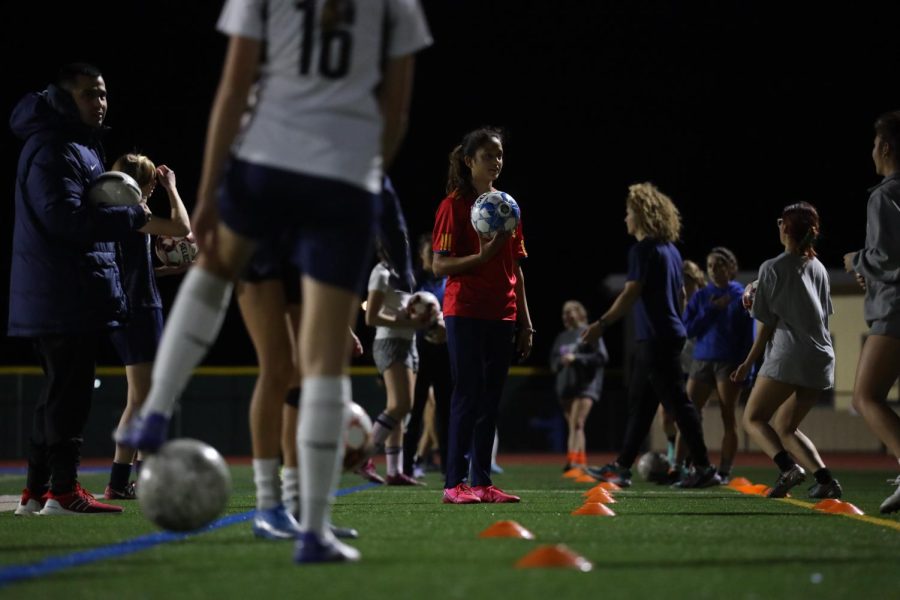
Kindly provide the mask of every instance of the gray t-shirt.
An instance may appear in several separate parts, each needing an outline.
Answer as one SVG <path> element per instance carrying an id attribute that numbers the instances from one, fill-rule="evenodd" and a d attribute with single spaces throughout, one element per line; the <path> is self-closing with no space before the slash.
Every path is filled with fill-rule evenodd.
<path id="1" fill-rule="evenodd" d="M 751 311 L 752 316 L 766 325 L 775 326 L 775 333 L 767 345 L 764 360 L 759 375 L 792 385 L 821 390 L 832 388 L 834 384 L 834 353 L 828 326 L 828 318 L 833 312 L 827 271 L 817 258 L 809 259 L 786 252 L 761 264 L 758 276 L 758 287 Z"/>
<path id="2" fill-rule="evenodd" d="M 865 247 L 856 254 L 853 261 L 854 270 L 864 277 L 867 286 L 864 307 L 864 317 L 869 322 L 876 320 L 897 318 L 900 314 L 900 173 L 885 178 L 879 185 L 872 188 L 867 207 L 867 223 Z"/>

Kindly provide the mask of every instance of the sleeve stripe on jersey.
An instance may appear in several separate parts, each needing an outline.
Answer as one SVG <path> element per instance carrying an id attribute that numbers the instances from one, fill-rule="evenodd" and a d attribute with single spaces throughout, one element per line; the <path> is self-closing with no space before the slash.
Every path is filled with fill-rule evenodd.
<path id="1" fill-rule="evenodd" d="M 439 238 L 438 251 L 446 252 L 451 250 L 451 233 L 442 233 Z"/>

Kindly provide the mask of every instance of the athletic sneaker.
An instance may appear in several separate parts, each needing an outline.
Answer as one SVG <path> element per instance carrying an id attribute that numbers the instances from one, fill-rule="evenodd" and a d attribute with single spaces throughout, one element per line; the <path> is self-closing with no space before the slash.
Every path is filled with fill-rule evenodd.
<path id="1" fill-rule="evenodd" d="M 504 473 L 504 469 L 498 464 L 496 462 L 492 462 L 490 468 L 491 473 L 496 474 L 502 474 Z"/>
<path id="2" fill-rule="evenodd" d="M 701 467 L 693 467 L 688 475 L 683 476 L 681 480 L 670 487 L 677 489 L 697 489 L 721 485 L 721 479 L 714 464 Z"/>
<path id="3" fill-rule="evenodd" d="M 117 443 L 127 447 L 147 452 L 156 452 L 168 438 L 169 418 L 161 413 L 151 413 L 145 418 L 139 415 L 135 417 L 114 434 L 114 439 Z"/>
<path id="4" fill-rule="evenodd" d="M 774 486 L 767 495 L 767 497 L 774 498 L 781 498 L 785 497 L 790 489 L 806 480 L 806 473 L 804 469 L 798 465 L 794 465 L 791 469 L 780 474 Z"/>
<path id="5" fill-rule="evenodd" d="M 13 513 L 17 516 L 26 516 L 37 515 L 44 508 L 47 498 L 47 494 L 45 494 L 41 497 L 37 497 L 32 495 L 30 490 L 26 488 L 23 491 L 19 504 Z"/>
<path id="6" fill-rule="evenodd" d="M 384 480 L 387 486 L 425 486 L 425 483 L 418 480 L 403 473 L 399 473 L 394 475 L 387 475 Z"/>
<path id="7" fill-rule="evenodd" d="M 473 489 L 464 483 L 461 483 L 452 488 L 445 488 L 443 492 L 443 503 L 463 504 L 481 503 L 480 497 L 474 493 Z"/>
<path id="8" fill-rule="evenodd" d="M 825 484 L 816 483 L 808 489 L 808 497 L 815 499 L 838 499 L 842 497 L 842 489 L 837 479 L 832 479 L 831 481 Z"/>
<path id="9" fill-rule="evenodd" d="M 585 472 L 596 479 L 616 484 L 621 487 L 630 487 L 632 484 L 630 470 L 622 467 L 615 463 L 610 463 L 600 468 L 594 467 L 586 467 Z"/>
<path id="10" fill-rule="evenodd" d="M 385 479 L 378 474 L 373 460 L 370 459 L 355 471 L 355 472 L 365 479 L 373 483 L 380 484 L 385 484 Z"/>
<path id="11" fill-rule="evenodd" d="M 123 490 L 116 490 L 109 486 L 106 487 L 104 493 L 104 499 L 111 500 L 134 500 L 137 498 L 136 493 L 136 482 L 129 482 Z"/>
<path id="12" fill-rule="evenodd" d="M 255 536 L 260 538 L 273 540 L 290 539 L 296 538 L 300 532 L 300 526 L 291 514 L 284 506 L 280 504 L 270 509 L 256 510 L 253 521 L 252 530 Z"/>
<path id="13" fill-rule="evenodd" d="M 347 539 L 355 539 L 359 537 L 358 531 L 354 528 L 337 526 L 332 524 L 330 525 L 330 529 L 333 535 L 338 538 Z"/>
<path id="14" fill-rule="evenodd" d="M 65 494 L 56 495 L 52 491 L 48 492 L 46 502 L 39 515 L 72 515 L 95 514 L 120 514 L 124 511 L 122 507 L 102 503 L 97 501 L 91 493 L 83 489 L 80 484 L 76 482 L 74 490 Z"/>
<path id="15" fill-rule="evenodd" d="M 360 552 L 356 549 L 346 545 L 330 535 L 320 537 L 312 532 L 301 532 L 298 538 L 295 547 L 294 562 L 301 564 L 336 562 L 345 562 L 358 561 L 361 557 Z"/>
<path id="16" fill-rule="evenodd" d="M 884 500 L 880 507 L 880 513 L 885 514 L 892 513 L 900 510 L 900 475 L 895 480 L 887 480 L 890 484 L 898 486 L 894 493 Z"/>
<path id="17" fill-rule="evenodd" d="M 516 503 L 520 502 L 520 497 L 507 493 L 492 485 L 488 486 L 477 486 L 470 488 L 474 495 L 483 503 Z"/>
<path id="18" fill-rule="evenodd" d="M 719 471 L 718 473 L 720 480 L 720 484 L 722 485 L 726 485 L 730 483 L 731 479 L 730 472 L 725 472 Z"/>

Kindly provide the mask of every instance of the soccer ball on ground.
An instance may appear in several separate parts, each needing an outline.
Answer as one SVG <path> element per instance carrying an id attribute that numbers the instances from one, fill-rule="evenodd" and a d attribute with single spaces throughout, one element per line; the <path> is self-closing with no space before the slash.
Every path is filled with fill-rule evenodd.
<path id="1" fill-rule="evenodd" d="M 206 526 L 222 513 L 227 503 L 231 490 L 231 476 L 227 465 L 221 455 L 211 446 L 198 440 L 183 438 L 169 441 L 162 445 L 157 453 L 148 455 L 143 464 L 136 488 L 139 506 L 146 517 L 162 529 L 173 531 L 192 531 Z"/>
<path id="2" fill-rule="evenodd" d="M 142 201 L 142 193 L 140 187 L 135 179 L 125 173 L 117 171 L 109 171 L 98 176 L 91 184 L 88 190 L 88 198 L 93 204 L 118 205 L 136 205 Z"/>
<path id="3" fill-rule="evenodd" d="M 441 307 L 437 297 L 432 293 L 424 290 L 416 292 L 409 297 L 406 307 L 408 315 L 412 318 L 420 318 L 430 312 L 431 316 L 430 323 L 435 324 L 441 316 Z"/>
<path id="4" fill-rule="evenodd" d="M 374 452 L 372 433 L 373 426 L 371 419 L 364 409 L 352 400 L 349 404 L 350 417 L 345 434 L 344 444 L 345 448 L 343 463 L 344 470 L 353 471 L 362 465 Z"/>
<path id="5" fill-rule="evenodd" d="M 754 280 L 754 281 L 747 285 L 742 295 L 742 304 L 744 308 L 749 312 L 752 308 L 753 303 L 758 287 L 758 280 Z"/>
<path id="6" fill-rule="evenodd" d="M 668 461 L 664 455 L 658 452 L 647 452 L 642 455 L 637 464 L 637 470 L 642 479 L 646 481 L 659 481 L 667 475 L 669 467 Z"/>
<path id="7" fill-rule="evenodd" d="M 175 238 L 161 235 L 156 238 L 155 247 L 155 253 L 164 266 L 176 267 L 192 263 L 198 252 L 198 247 L 191 232 L 187 236 L 180 238 Z"/>
<path id="8" fill-rule="evenodd" d="M 483 194 L 477 198 L 471 209 L 470 215 L 471 223 L 478 234 L 482 237 L 488 238 L 498 232 L 515 232 L 520 216 L 520 210 L 518 204 L 509 194 L 499 191 L 494 191 Z"/>

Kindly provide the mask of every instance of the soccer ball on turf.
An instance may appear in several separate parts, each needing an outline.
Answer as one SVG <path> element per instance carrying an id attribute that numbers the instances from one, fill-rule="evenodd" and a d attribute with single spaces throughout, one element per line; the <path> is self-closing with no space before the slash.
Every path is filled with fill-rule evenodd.
<path id="1" fill-rule="evenodd" d="M 742 304 L 744 308 L 749 312 L 752 308 L 753 303 L 758 287 L 758 280 L 754 280 L 754 281 L 747 285 L 742 295 Z"/>
<path id="2" fill-rule="evenodd" d="M 140 187 L 135 179 L 125 173 L 117 171 L 108 171 L 98 176 L 91 184 L 88 190 L 88 198 L 93 204 L 114 205 L 136 205 L 142 201 L 142 193 Z"/>
<path id="3" fill-rule="evenodd" d="M 638 474 L 646 481 L 658 481 L 667 475 L 669 467 L 668 461 L 664 455 L 658 452 L 647 452 L 642 455 L 639 460 L 637 466 Z"/>
<path id="4" fill-rule="evenodd" d="M 409 297 L 406 307 L 408 314 L 411 318 L 420 318 L 424 315 L 430 312 L 431 316 L 430 323 L 435 324 L 441 316 L 441 307 L 437 297 L 432 293 L 424 290 L 416 292 Z"/>
<path id="5" fill-rule="evenodd" d="M 213 447 L 198 440 L 183 438 L 169 441 L 162 445 L 157 453 L 149 455 L 144 461 L 136 488 L 139 506 L 146 517 L 162 529 L 173 531 L 192 531 L 206 526 L 219 516 L 226 506 L 231 490 L 231 476 L 227 465 L 221 455 Z"/>
<path id="6" fill-rule="evenodd" d="M 482 237 L 489 237 L 498 232 L 512 232 L 516 229 L 520 216 L 520 210 L 517 203 L 509 194 L 499 191 L 494 191 L 483 194 L 477 198 L 471 209 L 470 215 L 471 223 L 478 234 Z"/>
<path id="7" fill-rule="evenodd" d="M 345 434 L 345 448 L 343 466 L 346 471 L 353 471 L 362 465 L 374 452 L 372 433 L 373 426 L 371 419 L 367 413 L 360 405 L 351 401 L 349 405 L 350 417 Z"/>
<path id="8" fill-rule="evenodd" d="M 174 267 L 185 265 L 193 262 L 198 252 L 198 247 L 191 232 L 187 236 L 180 238 L 175 238 L 161 235 L 156 238 L 155 247 L 155 253 L 163 265 Z"/>

